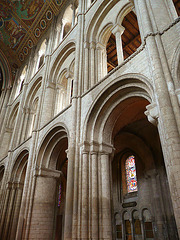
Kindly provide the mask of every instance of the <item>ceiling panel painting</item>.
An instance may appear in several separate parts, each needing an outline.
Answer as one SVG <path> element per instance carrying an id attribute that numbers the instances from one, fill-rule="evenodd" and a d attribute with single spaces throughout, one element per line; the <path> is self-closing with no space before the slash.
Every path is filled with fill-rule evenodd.
<path id="1" fill-rule="evenodd" d="M 12 67 L 15 68 L 19 67 L 28 56 L 33 46 L 36 45 L 39 40 L 51 24 L 54 15 L 56 15 L 60 12 L 65 1 L 61 0 L 4 0 L 0 0 L 0 48 L 9 60 Z"/>

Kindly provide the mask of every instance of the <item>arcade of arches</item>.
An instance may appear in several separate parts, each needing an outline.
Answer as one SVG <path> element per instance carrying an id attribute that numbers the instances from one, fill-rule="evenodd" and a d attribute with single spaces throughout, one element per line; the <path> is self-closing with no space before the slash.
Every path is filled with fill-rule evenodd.
<path id="1" fill-rule="evenodd" d="M 19 57 L 20 65 L 13 71 L 12 59 L 8 59 L 9 55 L 0 51 L 0 240 L 35 240 L 39 239 L 58 240 L 178 240 L 180 235 L 180 149 L 180 17 L 180 0 L 174 0 L 78 0 L 52 1 L 49 4 L 60 11 L 54 15 L 48 7 L 45 18 L 40 19 L 42 33 L 47 20 L 51 21 L 51 25 L 34 45 L 29 45 L 28 55 L 25 47 L 24 56 Z M 15 23 L 5 15 L 2 17 L 0 28 L 3 42 L 12 54 L 23 46 L 23 29 L 16 27 L 16 36 L 12 34 L 13 43 L 20 44 L 18 49 L 4 41 L 6 34 L 10 34 L 10 26 Z M 16 6 L 22 14 L 26 14 L 22 9 L 27 7 L 27 14 L 30 14 L 30 5 L 19 2 Z M 37 14 L 40 4 L 33 13 Z"/>

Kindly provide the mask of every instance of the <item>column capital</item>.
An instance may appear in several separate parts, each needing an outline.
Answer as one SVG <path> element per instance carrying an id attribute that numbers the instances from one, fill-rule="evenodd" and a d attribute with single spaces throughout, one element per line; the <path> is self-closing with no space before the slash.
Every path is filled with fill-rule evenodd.
<path id="1" fill-rule="evenodd" d="M 46 87 L 49 88 L 55 89 L 56 88 L 56 84 L 52 82 L 49 82 L 48 80 Z"/>
<path id="2" fill-rule="evenodd" d="M 34 175 L 38 177 L 41 176 L 39 177 L 53 178 L 58 179 L 60 177 L 61 173 L 60 171 L 47 168 L 43 167 L 36 167 L 35 172 L 35 174 Z"/>
<path id="3" fill-rule="evenodd" d="M 96 43 L 92 41 L 91 43 L 90 41 L 90 49 L 95 49 L 96 47 Z"/>
<path id="4" fill-rule="evenodd" d="M 158 108 L 156 103 L 152 103 L 146 106 L 146 108 L 148 110 L 143 113 L 147 116 L 149 122 L 156 126 L 157 126 L 158 122 L 159 113 Z"/>
<path id="5" fill-rule="evenodd" d="M 112 29 L 112 33 L 114 34 L 119 33 L 122 35 L 125 29 L 122 25 L 116 24 Z"/>
<path id="6" fill-rule="evenodd" d="M 61 22 L 62 20 L 62 24 L 63 26 L 67 23 L 69 22 L 67 20 L 62 18 Z"/>
<path id="7" fill-rule="evenodd" d="M 89 42 L 85 41 L 84 44 L 84 48 L 89 49 L 90 45 Z"/>
<path id="8" fill-rule="evenodd" d="M 99 42 L 96 44 L 96 49 L 99 50 L 107 49 L 106 48 L 106 46 Z"/>
<path id="9" fill-rule="evenodd" d="M 71 78 L 72 80 L 73 76 L 73 71 L 72 73 L 69 69 L 66 74 L 65 73 L 65 77 L 68 78 L 66 79 Z"/>

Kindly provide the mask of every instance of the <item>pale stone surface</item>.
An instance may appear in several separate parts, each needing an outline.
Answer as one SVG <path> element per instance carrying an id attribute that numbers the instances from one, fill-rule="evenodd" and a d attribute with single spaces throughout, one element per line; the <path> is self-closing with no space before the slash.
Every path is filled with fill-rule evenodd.
<path id="1" fill-rule="evenodd" d="M 22 91 L 17 94 L 19 87 L 21 74 L 25 66 L 18 70 L 13 88 L 3 90 L 0 99 L 0 239 L 17 239 L 62 239 L 67 240 L 76 239 L 116 239 L 116 225 L 122 225 L 122 234 L 124 240 L 126 232 L 125 225 L 130 220 L 130 227 L 133 237 L 135 237 L 134 223 L 135 219 L 140 221 L 142 238 L 146 240 L 145 222 L 152 222 L 154 239 L 164 239 L 176 240 L 180 234 L 180 123 L 180 93 L 179 55 L 180 24 L 172 0 L 134 0 L 99 0 L 91 1 L 79 0 L 77 20 L 76 13 L 77 1 L 67 1 L 61 13 L 57 16 L 52 25 L 38 45 L 32 52 L 26 64 L 26 74 Z M 133 55 L 123 61 L 121 38 L 123 17 L 133 9 L 136 13 L 141 36 L 142 44 Z M 128 194 L 126 186 L 125 163 L 128 154 L 135 155 L 138 185 L 138 193 Z M 107 74 L 107 66 L 106 45 L 111 32 L 116 35 L 119 66 Z M 71 24 L 72 28 L 63 39 L 64 23 L 68 18 L 72 20 Z M 58 194 L 58 186 L 61 181 L 64 188 L 62 193 L 61 208 L 57 208 Z M 45 54 L 44 62 L 38 70 L 37 66 L 40 61 L 41 48 L 46 39 L 43 50 Z M 67 8 L 73 15 L 69 18 Z M 66 170 L 65 163 L 68 158 L 68 166 Z"/>

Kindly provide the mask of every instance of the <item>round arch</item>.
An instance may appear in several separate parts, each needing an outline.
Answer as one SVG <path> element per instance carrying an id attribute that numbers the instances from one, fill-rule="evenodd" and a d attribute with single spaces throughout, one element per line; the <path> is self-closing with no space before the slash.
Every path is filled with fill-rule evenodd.
<path id="1" fill-rule="evenodd" d="M 74 42 L 70 42 L 66 44 L 61 50 L 61 51 L 58 52 L 58 54 L 51 67 L 50 73 L 51 79 L 52 77 L 52 82 L 56 83 L 57 79 L 57 76 L 59 76 L 59 72 L 61 67 L 63 63 L 67 58 L 68 56 L 74 52 L 75 52 L 75 44 Z"/>
<path id="2" fill-rule="evenodd" d="M 43 138 L 40 144 L 37 157 L 36 166 L 36 177 L 35 196 L 33 200 L 32 218 L 31 222 L 32 226 L 30 229 L 30 238 L 34 231 L 33 226 L 34 222 L 41 221 L 41 215 L 39 211 L 41 209 L 46 209 L 44 217 L 45 217 L 47 225 L 47 233 L 48 239 L 52 239 L 54 235 L 55 236 L 61 239 L 63 233 L 63 229 L 65 216 L 65 203 L 67 176 L 68 160 L 66 151 L 68 147 L 68 135 L 67 128 L 63 125 L 58 125 L 48 130 L 50 131 L 46 134 Z M 44 225 L 40 223 L 38 227 L 38 233 L 36 237 L 43 235 L 44 229 Z M 61 196 L 61 205 L 60 202 L 59 196 Z"/>
<path id="3" fill-rule="evenodd" d="M 93 141 L 97 141 L 102 143 L 104 141 L 109 144 L 113 144 L 111 143 L 113 125 L 111 126 L 109 124 L 113 122 L 108 119 L 110 115 L 112 119 L 117 113 L 117 109 L 120 104 L 124 101 L 128 99 L 129 103 L 133 102 L 132 98 L 136 97 L 136 99 L 141 98 L 145 99 L 147 105 L 153 101 L 153 89 L 150 83 L 150 81 L 142 76 L 139 76 L 131 74 L 126 75 L 116 79 L 107 85 L 106 89 L 103 89 L 93 103 L 85 121 L 83 134 L 84 132 L 83 138 L 82 136 L 83 141 L 87 141 L 91 142 Z"/>

